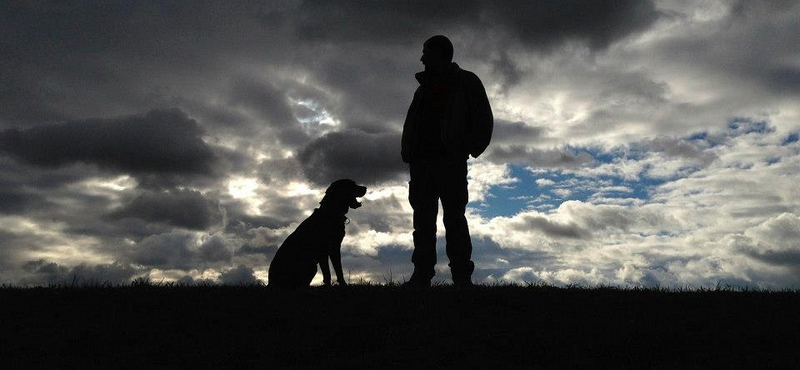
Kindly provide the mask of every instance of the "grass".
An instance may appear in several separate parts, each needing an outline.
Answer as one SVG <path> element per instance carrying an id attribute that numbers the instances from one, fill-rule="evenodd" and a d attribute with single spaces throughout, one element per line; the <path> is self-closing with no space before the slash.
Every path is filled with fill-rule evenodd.
<path id="1" fill-rule="evenodd" d="M 800 292 L 796 290 L 771 291 L 731 287 L 708 289 L 625 288 L 573 286 L 562 288 L 539 284 L 508 284 L 480 285 L 467 290 L 440 283 L 427 290 L 407 290 L 394 282 L 292 291 L 275 290 L 259 285 L 231 286 L 204 285 L 190 286 L 138 280 L 128 284 L 63 284 L 35 288 L 0 287 L 0 344 L 0 368 L 95 368 L 234 367 L 314 369 L 391 368 L 405 369 L 492 368 L 604 368 L 673 369 L 800 368 L 796 352 L 800 345 Z"/>

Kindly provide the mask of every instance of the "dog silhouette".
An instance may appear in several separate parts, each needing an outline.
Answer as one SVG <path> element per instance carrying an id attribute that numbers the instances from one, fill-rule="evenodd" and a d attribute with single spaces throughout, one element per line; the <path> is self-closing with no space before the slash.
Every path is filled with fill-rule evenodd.
<path id="1" fill-rule="evenodd" d="M 277 251 L 269 266 L 268 279 L 268 286 L 291 288 L 308 287 L 317 271 L 316 265 L 319 264 L 323 277 L 323 282 L 326 286 L 331 284 L 331 277 L 328 262 L 329 257 L 333 266 L 339 285 L 346 285 L 342 269 L 340 250 L 342 241 L 345 234 L 346 214 L 350 208 L 356 209 L 362 205 L 356 198 L 366 195 L 366 187 L 358 185 L 351 179 L 341 179 L 334 182 L 328 187 L 319 207 L 290 234 Z"/>

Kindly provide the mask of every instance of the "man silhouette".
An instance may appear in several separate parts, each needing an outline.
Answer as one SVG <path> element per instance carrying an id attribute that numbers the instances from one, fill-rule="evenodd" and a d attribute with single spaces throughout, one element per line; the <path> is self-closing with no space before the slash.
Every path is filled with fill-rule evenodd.
<path id="1" fill-rule="evenodd" d="M 409 201 L 413 209 L 413 233 L 414 249 L 412 257 L 414 271 L 406 286 L 428 287 L 435 273 L 436 255 L 436 220 L 439 198 L 442 204 L 444 225 L 446 230 L 446 252 L 449 259 L 453 283 L 460 286 L 472 285 L 471 276 L 475 266 L 471 259 L 472 247 L 465 212 L 468 201 L 467 180 L 467 160 L 471 154 L 475 159 L 484 151 L 490 142 L 493 125 L 493 116 L 483 84 L 474 73 L 462 69 L 452 61 L 453 47 L 449 39 L 441 35 L 436 35 L 425 41 L 421 60 L 425 67 L 425 71 L 414 74 L 420 84 L 415 93 L 405 120 L 402 137 L 402 160 L 410 165 Z"/>

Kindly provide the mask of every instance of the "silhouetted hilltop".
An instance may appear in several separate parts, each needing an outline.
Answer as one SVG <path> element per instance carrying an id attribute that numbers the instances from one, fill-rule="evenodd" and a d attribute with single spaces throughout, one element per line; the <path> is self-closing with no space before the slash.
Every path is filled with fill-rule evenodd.
<path id="1" fill-rule="evenodd" d="M 277 290 L 259 286 L 157 286 L 140 283 L 116 287 L 0 288 L 0 315 L 3 319 L 0 353 L 3 368 L 42 367 L 175 368 L 244 366 L 262 368 L 493 368 L 602 368 L 670 369 L 713 368 L 798 368 L 800 292 L 796 291 L 743 291 L 731 289 L 670 291 L 657 289 L 559 288 L 544 286 L 478 286 L 469 290 L 440 285 L 427 290 L 411 290 L 393 286 L 358 285 L 293 291 Z"/>

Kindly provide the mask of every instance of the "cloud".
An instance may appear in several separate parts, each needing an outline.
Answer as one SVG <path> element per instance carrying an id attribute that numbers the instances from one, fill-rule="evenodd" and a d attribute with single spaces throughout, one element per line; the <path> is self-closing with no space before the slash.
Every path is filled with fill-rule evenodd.
<path id="1" fill-rule="evenodd" d="M 293 146 L 302 144 L 308 141 L 308 136 L 302 129 L 291 108 L 289 99 L 285 91 L 268 82 L 260 82 L 250 77 L 238 77 L 232 83 L 232 90 L 229 96 L 229 102 L 231 106 L 244 108 L 255 113 L 259 120 L 267 124 L 276 133 L 282 143 Z"/>
<path id="2" fill-rule="evenodd" d="M 80 264 L 76 266 L 70 267 L 63 266 L 53 262 L 49 262 L 43 259 L 25 262 L 22 267 L 28 274 L 20 280 L 22 285 L 70 284 L 74 283 L 81 284 L 99 284 L 108 283 L 114 285 L 128 282 L 135 276 L 142 273 L 142 270 L 129 265 L 116 262 L 109 264 L 100 264 L 94 265 Z"/>
<path id="3" fill-rule="evenodd" d="M 736 244 L 736 249 L 753 258 L 775 266 L 787 266 L 793 268 L 795 274 L 800 278 L 800 217 L 794 214 L 783 213 L 765 221 L 759 225 L 746 230 Z"/>
<path id="4" fill-rule="evenodd" d="M 533 144 L 540 140 L 546 133 L 546 128 L 538 126 L 533 126 L 521 121 L 513 122 L 501 119 L 494 119 L 494 125 L 491 143 L 492 147 L 499 145 L 508 145 Z"/>
<path id="5" fill-rule="evenodd" d="M 219 278 L 221 283 L 226 285 L 254 284 L 258 282 L 254 274 L 254 270 L 252 268 L 242 265 L 233 268 L 226 271 L 222 272 Z"/>
<path id="6" fill-rule="evenodd" d="M 235 253 L 238 255 L 260 254 L 269 255 L 273 255 L 277 250 L 279 246 L 276 245 L 253 246 L 245 244 L 239 249 Z"/>
<path id="7" fill-rule="evenodd" d="M 152 235 L 146 237 L 134 246 L 130 246 L 127 252 L 131 262 L 141 265 L 160 268 L 174 268 L 187 270 L 194 266 L 196 252 L 193 249 L 197 241 L 196 235 L 182 232 L 171 232 L 162 234 Z"/>
<path id="8" fill-rule="evenodd" d="M 58 167 L 78 162 L 94 164 L 100 167 L 133 174 L 150 175 L 164 174 L 211 175 L 216 157 L 213 151 L 202 139 L 203 132 L 199 125 L 181 110 L 153 110 L 144 115 L 122 117 L 111 119 L 91 119 L 38 126 L 26 129 L 10 129 L 0 132 L 0 152 L 34 165 L 44 167 Z"/>
<path id="9" fill-rule="evenodd" d="M 326 186 L 337 179 L 349 178 L 361 184 L 374 184 L 401 179 L 405 171 L 405 165 L 399 158 L 400 135 L 396 133 L 369 133 L 357 130 L 346 130 L 329 133 L 312 142 L 298 153 L 298 157 L 306 177 L 316 184 Z"/>
<path id="10" fill-rule="evenodd" d="M 590 232 L 573 223 L 567 224 L 561 224 L 551 221 L 547 218 L 542 216 L 527 215 L 522 218 L 522 224 L 516 225 L 516 228 L 525 231 L 530 229 L 539 230 L 549 236 L 557 238 L 560 237 L 580 239 L 588 238 L 590 236 Z"/>
<path id="11" fill-rule="evenodd" d="M 226 266 L 231 262 L 234 256 L 233 251 L 241 248 L 241 241 L 233 235 L 212 234 L 214 235 L 172 230 L 166 233 L 150 235 L 133 245 L 128 246 L 125 255 L 127 260 L 135 264 L 165 270 L 176 269 L 187 271 L 193 268 L 221 267 Z"/>
<path id="12" fill-rule="evenodd" d="M 651 1 L 620 1 L 610 4 L 600 1 L 565 1 L 556 3 L 544 2 L 513 1 L 500 4 L 475 1 L 443 2 L 434 5 L 421 1 L 384 4 L 354 4 L 346 2 L 304 1 L 298 10 L 305 15 L 298 27 L 298 36 L 304 40 L 351 42 L 396 42 L 408 36 L 418 39 L 429 37 L 439 30 L 456 29 L 459 25 L 470 24 L 474 31 L 487 31 L 498 27 L 527 47 L 544 48 L 570 40 L 582 41 L 594 48 L 603 48 L 612 42 L 633 32 L 642 30 L 658 18 L 658 14 Z"/>
<path id="13" fill-rule="evenodd" d="M 541 179 L 536 179 L 535 182 L 538 185 L 543 187 L 550 186 L 554 185 L 555 183 L 553 180 L 544 178 L 539 178 Z"/>
<path id="14" fill-rule="evenodd" d="M 214 224 L 221 223 L 221 216 L 218 204 L 205 197 L 199 191 L 174 189 L 167 191 L 145 191 L 130 202 L 117 210 L 113 211 L 109 216 L 113 219 L 119 219 L 129 217 L 138 218 L 150 222 L 163 222 L 175 226 L 198 230 L 205 230 Z"/>
<path id="15" fill-rule="evenodd" d="M 794 214 L 787 213 L 783 213 L 775 217 L 769 219 L 760 225 L 747 230 L 745 234 L 753 239 L 758 243 L 763 243 L 771 249 L 784 250 L 796 250 L 800 251 L 800 217 Z"/>
<path id="16" fill-rule="evenodd" d="M 201 261 L 210 262 L 230 262 L 232 258 L 233 254 L 229 248 L 228 244 L 224 238 L 218 235 L 214 235 L 207 239 L 198 249 L 198 256 Z"/>
<path id="17" fill-rule="evenodd" d="M 42 203 L 45 199 L 39 195 L 17 190 L 4 191 L 0 190 L 0 214 L 16 214 L 23 213 L 35 206 Z"/>
<path id="18" fill-rule="evenodd" d="M 495 145 L 488 151 L 487 160 L 499 164 L 525 164 L 540 168 L 556 167 L 567 168 L 586 166 L 594 163 L 594 159 L 589 153 L 583 152 L 577 152 L 567 149 L 548 149 L 544 150 L 540 149 L 532 148 L 526 145 L 511 145 L 505 146 Z"/>

